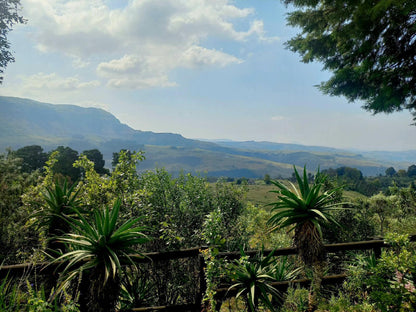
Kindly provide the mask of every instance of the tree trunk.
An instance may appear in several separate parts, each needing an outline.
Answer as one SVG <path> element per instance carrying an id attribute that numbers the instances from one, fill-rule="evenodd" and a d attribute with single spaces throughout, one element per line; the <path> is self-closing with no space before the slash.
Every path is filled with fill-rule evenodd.
<path id="1" fill-rule="evenodd" d="M 310 221 L 308 221 L 295 228 L 295 234 L 294 243 L 300 257 L 306 267 L 312 268 L 313 272 L 313 276 L 310 288 L 309 296 L 308 311 L 315 311 L 317 307 L 317 303 L 320 292 L 324 271 L 325 261 L 325 251 L 321 235 L 317 227 Z"/>
<path id="2" fill-rule="evenodd" d="M 114 312 L 118 299 L 120 288 L 120 284 L 118 276 L 113 279 L 111 275 L 104 285 L 104 273 L 102 269 L 95 268 L 89 273 L 84 275 L 80 285 L 80 298 L 79 302 L 80 306 L 80 312 Z"/>
<path id="3" fill-rule="evenodd" d="M 312 312 L 316 310 L 318 305 L 318 299 L 320 295 L 322 281 L 324 274 L 325 261 L 318 261 L 314 263 L 312 267 L 313 271 L 313 278 L 311 282 L 309 293 L 308 302 L 308 312 Z"/>

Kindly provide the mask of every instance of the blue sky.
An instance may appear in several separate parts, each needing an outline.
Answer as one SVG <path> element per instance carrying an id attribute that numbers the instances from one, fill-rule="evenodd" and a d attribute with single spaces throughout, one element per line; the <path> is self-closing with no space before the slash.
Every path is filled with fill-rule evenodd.
<path id="1" fill-rule="evenodd" d="M 188 138 L 247 140 L 267 141 L 371 150 L 399 150 L 416 149 L 416 127 L 410 126 L 412 119 L 408 112 L 374 116 L 360 108 L 361 103 L 349 103 L 343 98 L 330 97 L 322 94 L 314 86 L 327 79 L 330 74 L 322 71 L 320 63 L 302 64 L 297 55 L 283 48 L 285 43 L 297 30 L 286 26 L 285 15 L 288 11 L 278 0 L 73 0 L 21 0 L 24 15 L 28 20 L 27 25 L 19 25 L 8 35 L 17 61 L 6 68 L 4 82 L 0 89 L 0 95 L 24 97 L 49 103 L 99 107 L 111 112 L 122 122 L 138 130 L 179 133 Z"/>

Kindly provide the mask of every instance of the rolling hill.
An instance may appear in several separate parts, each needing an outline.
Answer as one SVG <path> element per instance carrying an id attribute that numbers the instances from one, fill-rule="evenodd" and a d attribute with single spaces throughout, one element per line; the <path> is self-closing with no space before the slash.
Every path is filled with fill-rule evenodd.
<path id="1" fill-rule="evenodd" d="M 112 154 L 123 148 L 133 150 L 144 150 L 146 158 L 139 166 L 139 170 L 150 170 L 161 166 L 174 174 L 182 171 L 203 174 L 209 176 L 245 177 L 249 178 L 262 177 L 267 173 L 274 177 L 291 175 L 293 165 L 305 166 L 314 171 L 318 166 L 322 169 L 347 166 L 359 169 L 366 175 L 384 174 L 386 168 L 393 165 L 396 169 L 405 168 L 412 162 L 411 157 L 416 155 L 416 151 L 407 151 L 408 159 L 402 155 L 394 161 L 394 152 L 376 152 L 367 154 L 340 150 L 335 148 L 264 142 L 236 142 L 230 141 L 212 142 L 188 139 L 178 134 L 135 130 L 122 123 L 115 117 L 102 109 L 81 107 L 74 105 L 56 105 L 38 102 L 32 100 L 12 97 L 0 97 L 0 150 L 4 150 L 8 147 L 15 149 L 29 145 L 41 145 L 46 151 L 51 150 L 60 145 L 69 146 L 78 151 L 97 148 L 104 154 L 107 165 L 111 163 Z"/>

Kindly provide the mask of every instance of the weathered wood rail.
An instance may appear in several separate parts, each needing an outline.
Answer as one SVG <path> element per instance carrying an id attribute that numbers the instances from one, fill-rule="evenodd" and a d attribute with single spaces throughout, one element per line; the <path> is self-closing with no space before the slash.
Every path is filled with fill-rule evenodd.
<path id="1" fill-rule="evenodd" d="M 201 251 L 208 247 L 196 247 L 187 249 L 175 251 L 146 253 L 142 256 L 138 255 L 131 255 L 131 258 L 137 263 L 145 263 L 163 261 L 168 261 L 176 259 L 197 258 L 199 262 L 199 273 L 194 285 L 198 285 L 198 295 L 192 303 L 178 305 L 145 307 L 135 308 L 130 311 L 140 311 L 144 312 L 151 311 L 201 311 L 201 302 L 206 289 L 204 272 L 205 266 Z M 33 271 L 37 274 L 56 274 L 59 263 L 52 263 L 30 263 L 0 266 L 0 279 L 10 276 L 25 276 L 30 275 Z M 381 249 L 391 247 L 382 239 L 377 240 L 332 244 L 325 245 L 326 253 L 331 253 L 361 250 L 372 250 L 378 258 L 381 254 Z M 296 279 L 298 280 L 276 282 L 272 285 L 279 290 L 284 291 L 291 285 L 298 285 L 307 286 L 312 282 L 308 279 Z M 335 284 L 341 283 L 345 278 L 346 274 L 338 274 L 324 277 L 322 285 Z M 228 290 L 228 286 L 217 289 L 217 299 L 222 300 L 237 295 L 234 290 Z M 282 248 L 274 250 L 274 256 L 278 257 L 280 256 L 297 255 L 296 248 Z M 241 256 L 240 252 L 220 252 L 218 257 L 226 258 L 230 260 L 237 259 Z M 252 256 L 258 253 L 257 249 L 245 252 L 247 256 Z M 416 235 L 410 235 L 410 241 L 416 242 Z M 264 255 L 269 254 L 273 250 L 263 250 Z"/>

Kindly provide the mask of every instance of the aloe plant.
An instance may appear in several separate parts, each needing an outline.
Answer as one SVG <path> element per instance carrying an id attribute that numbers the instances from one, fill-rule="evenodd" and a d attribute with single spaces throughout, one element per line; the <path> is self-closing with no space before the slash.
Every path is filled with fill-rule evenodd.
<path id="1" fill-rule="evenodd" d="M 122 264 L 135 265 L 130 253 L 136 253 L 134 246 L 147 242 L 148 238 L 143 232 L 145 228 L 137 225 L 141 218 L 136 218 L 118 226 L 117 222 L 119 215 L 121 201 L 117 200 L 110 210 L 108 206 L 102 210 L 95 210 L 92 223 L 81 214 L 77 212 L 77 218 L 68 221 L 74 232 L 59 239 L 68 245 L 69 251 L 55 260 L 58 261 L 65 261 L 66 265 L 63 271 L 59 290 L 69 285 L 70 281 L 77 277 L 81 277 L 80 296 L 80 310 L 89 312 L 114 311 L 117 302 L 120 289 L 120 274 L 123 270 Z"/>
<path id="2" fill-rule="evenodd" d="M 314 181 L 310 186 L 309 183 L 305 166 L 303 172 L 303 179 L 294 166 L 294 171 L 298 186 L 298 188 L 291 183 L 290 188 L 278 181 L 271 181 L 278 189 L 271 192 L 276 193 L 278 201 L 271 204 L 272 208 L 272 215 L 268 222 L 272 226 L 272 230 L 290 227 L 290 231 L 294 230 L 294 244 L 297 249 L 300 256 L 306 266 L 311 266 L 314 271 L 314 280 L 311 286 L 310 295 L 309 310 L 314 310 L 322 279 L 325 255 L 321 226 L 332 223 L 339 225 L 331 214 L 334 209 L 339 209 L 341 203 L 334 202 L 334 197 L 339 188 L 335 188 L 322 192 L 321 189 L 325 180 L 318 172 Z"/>
<path id="3" fill-rule="evenodd" d="M 264 257 L 262 253 L 257 257 L 251 259 L 246 257 L 242 250 L 242 258 L 232 266 L 232 278 L 235 283 L 228 290 L 237 289 L 237 293 L 236 298 L 243 297 L 247 307 L 250 312 L 258 311 L 258 307 L 260 302 L 272 311 L 275 311 L 272 301 L 273 299 L 280 300 L 282 295 L 270 284 L 275 281 L 276 281 L 274 277 L 274 265 L 273 252 Z M 271 294 L 272 300 L 268 299 Z"/>
<path id="4" fill-rule="evenodd" d="M 54 187 L 47 187 L 42 194 L 43 199 L 45 203 L 40 210 L 33 215 L 38 218 L 38 222 L 40 226 L 46 228 L 46 233 L 48 240 L 47 250 L 52 253 L 65 252 L 65 245 L 56 241 L 57 237 L 70 231 L 70 227 L 67 221 L 68 218 L 75 215 L 75 210 L 79 210 L 80 200 L 76 197 L 78 197 L 79 190 L 75 190 L 76 183 L 69 187 L 66 178 L 62 184 L 57 181 L 55 181 Z"/>

